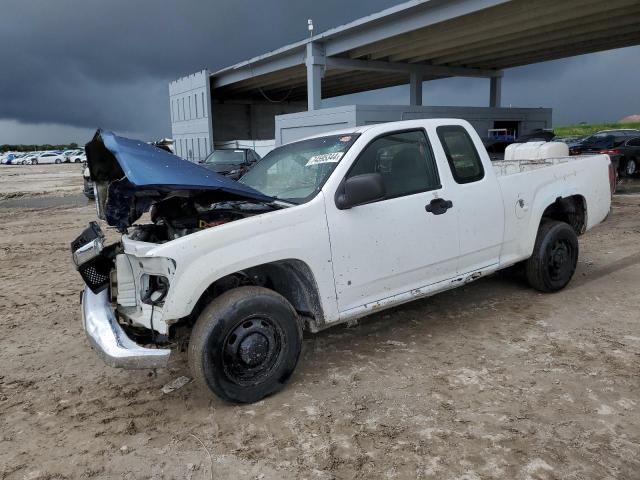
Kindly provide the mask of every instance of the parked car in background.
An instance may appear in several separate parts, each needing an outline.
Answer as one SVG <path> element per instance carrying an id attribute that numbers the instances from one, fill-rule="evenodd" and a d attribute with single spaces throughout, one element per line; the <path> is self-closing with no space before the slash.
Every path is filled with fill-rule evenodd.
<path id="1" fill-rule="evenodd" d="M 63 152 L 63 156 L 65 157 L 65 163 L 81 163 L 86 160 L 86 156 L 84 150 L 85 149 L 71 149 Z"/>
<path id="2" fill-rule="evenodd" d="M 587 136 L 585 135 L 573 135 L 575 136 L 555 137 L 554 137 L 552 141 L 565 143 L 570 149 L 575 146 L 581 143 Z"/>
<path id="3" fill-rule="evenodd" d="M 218 149 L 211 153 L 202 163 L 203 166 L 217 173 L 236 180 L 246 173 L 261 157 L 252 149 L 246 147 L 241 149 Z"/>
<path id="4" fill-rule="evenodd" d="M 23 165 L 33 165 L 37 164 L 37 159 L 39 155 L 44 152 L 39 152 L 35 151 L 33 152 L 28 152 L 24 154 L 23 155 L 20 159 L 20 163 Z"/>
<path id="5" fill-rule="evenodd" d="M 31 157 L 34 156 L 29 153 L 18 153 L 13 155 L 13 157 L 11 161 L 11 164 L 17 165 L 19 164 L 23 165 L 27 165 L 31 163 Z"/>
<path id="6" fill-rule="evenodd" d="M 619 152 L 614 149 L 617 143 L 615 135 L 607 135 L 605 136 L 600 136 L 596 137 L 589 142 L 588 143 L 584 142 L 578 146 L 573 147 L 569 149 L 571 155 L 584 155 L 605 154 L 609 155 L 611 162 L 614 166 L 619 177 L 619 170 L 620 166 L 619 161 L 620 157 Z"/>
<path id="7" fill-rule="evenodd" d="M 612 153 L 619 156 L 619 172 L 625 176 L 634 176 L 640 172 L 640 136 L 632 138 L 630 138 L 614 148 Z"/>
<path id="8" fill-rule="evenodd" d="M 39 152 L 20 152 L 11 155 L 8 160 L 6 164 L 13 165 L 28 165 L 32 164 L 34 156 L 35 158 Z"/>
<path id="9" fill-rule="evenodd" d="M 65 162 L 65 156 L 60 152 L 49 151 L 51 152 L 43 152 L 38 156 L 30 163 L 34 164 L 59 164 Z"/>
<path id="10" fill-rule="evenodd" d="M 70 155 L 68 158 L 70 163 L 85 163 L 87 159 L 84 150 L 79 150 L 74 154 Z"/>
<path id="11" fill-rule="evenodd" d="M 627 161 L 620 147 L 626 145 L 628 141 L 640 137 L 640 130 L 634 129 L 619 129 L 615 130 L 604 130 L 596 133 L 585 138 L 579 143 L 569 148 L 570 155 L 601 154 L 608 154 L 613 165 L 615 166 L 618 176 L 623 176 L 634 175 L 638 169 L 638 161 L 636 156 L 633 156 L 634 149 L 633 144 L 627 151 L 632 161 Z M 628 168 L 631 173 L 628 173 Z"/>
<path id="12" fill-rule="evenodd" d="M 634 129 L 618 129 L 614 130 L 603 130 L 583 138 L 582 140 L 574 145 L 570 145 L 570 155 L 576 155 L 581 154 L 584 152 L 592 152 L 599 145 L 611 143 L 611 136 L 613 139 L 613 146 L 617 146 L 630 139 L 636 137 L 640 137 L 640 130 Z"/>

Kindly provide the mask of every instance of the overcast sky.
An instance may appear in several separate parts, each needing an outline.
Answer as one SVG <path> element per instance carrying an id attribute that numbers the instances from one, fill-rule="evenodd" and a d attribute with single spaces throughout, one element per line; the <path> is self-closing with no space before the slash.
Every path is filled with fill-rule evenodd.
<path id="1" fill-rule="evenodd" d="M 212 71 L 304 38 L 307 34 L 307 18 L 313 18 L 317 33 L 401 2 L 390 0 L 347 1 L 339 0 L 110 0 L 2 0 L 0 11 L 0 143 L 86 142 L 98 126 L 147 140 L 170 135 L 168 96 L 168 81 L 204 68 Z M 632 47 L 507 70 L 503 82 L 503 105 L 554 108 L 554 124 L 612 121 L 640 111 L 640 47 Z M 485 106 L 488 102 L 488 80 L 457 78 L 424 83 L 424 103 L 428 105 L 464 105 Z M 360 103 L 407 103 L 408 86 L 352 96 Z M 353 103 L 354 98 L 329 99 L 325 104 Z"/>

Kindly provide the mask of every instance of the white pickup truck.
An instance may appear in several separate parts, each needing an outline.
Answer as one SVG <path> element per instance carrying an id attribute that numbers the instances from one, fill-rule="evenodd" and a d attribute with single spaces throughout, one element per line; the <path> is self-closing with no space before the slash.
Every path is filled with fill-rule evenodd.
<path id="1" fill-rule="evenodd" d="M 607 155 L 490 162 L 479 137 L 466 120 L 430 119 L 371 125 L 324 134 L 276 148 L 236 182 L 143 143 L 99 131 L 87 146 L 88 164 L 95 187 L 98 216 L 123 233 L 121 241 L 107 246 L 98 224 L 94 222 L 72 243 L 73 259 L 87 285 L 82 296 L 83 323 L 90 342 L 109 365 L 126 368 L 157 368 L 166 365 L 172 348 L 188 335 L 188 356 L 195 377 L 226 401 L 254 402 L 281 389 L 293 373 L 300 354 L 303 329 L 313 332 L 458 286 L 522 262 L 531 286 L 546 293 L 565 288 L 575 271 L 578 254 L 578 236 L 604 220 L 610 211 L 612 171 Z"/>

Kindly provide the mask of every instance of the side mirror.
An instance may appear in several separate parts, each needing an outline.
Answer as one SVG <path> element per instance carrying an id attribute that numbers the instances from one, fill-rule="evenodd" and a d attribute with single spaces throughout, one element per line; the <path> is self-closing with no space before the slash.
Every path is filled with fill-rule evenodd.
<path id="1" fill-rule="evenodd" d="M 355 206 L 373 202 L 384 199 L 386 194 L 384 184 L 382 177 L 379 173 L 367 173 L 348 178 L 341 184 L 336 193 L 335 198 L 336 207 L 341 210 L 349 209 Z"/>

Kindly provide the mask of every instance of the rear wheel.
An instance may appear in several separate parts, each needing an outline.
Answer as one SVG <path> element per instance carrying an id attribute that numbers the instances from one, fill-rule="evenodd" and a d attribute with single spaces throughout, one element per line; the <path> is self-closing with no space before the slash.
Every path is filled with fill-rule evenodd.
<path id="1" fill-rule="evenodd" d="M 576 233 L 568 224 L 558 221 L 543 220 L 538 231 L 532 256 L 526 262 L 525 269 L 528 282 L 533 288 L 543 292 L 554 292 L 562 289 L 569 283 L 576 269 L 578 254 L 578 241 Z"/>
<path id="2" fill-rule="evenodd" d="M 636 160 L 634 159 L 628 159 L 625 164 L 624 169 L 625 176 L 626 176 L 630 177 L 635 175 L 638 171 L 638 165 Z"/>
<path id="3" fill-rule="evenodd" d="M 261 287 L 241 287 L 226 292 L 212 301 L 200 315 L 192 331 L 188 350 L 189 362 L 195 378 L 224 400 L 243 403 L 255 402 L 282 389 L 290 377 L 298 361 L 302 340 L 302 331 L 296 311 L 287 300 L 275 292 Z"/>

